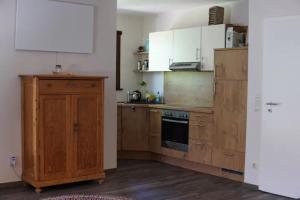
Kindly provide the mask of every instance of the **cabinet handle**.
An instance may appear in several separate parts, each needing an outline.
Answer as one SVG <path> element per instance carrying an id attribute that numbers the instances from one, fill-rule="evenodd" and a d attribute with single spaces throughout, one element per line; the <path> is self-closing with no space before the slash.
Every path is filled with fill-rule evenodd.
<path id="1" fill-rule="evenodd" d="M 230 153 L 224 153 L 225 156 L 230 157 L 234 157 L 234 154 Z"/>
<path id="2" fill-rule="evenodd" d="M 217 84 L 216 80 L 214 80 L 214 97 L 216 97 L 216 90 Z"/>
<path id="3" fill-rule="evenodd" d="M 198 54 L 199 48 L 196 48 L 196 60 L 199 60 L 199 55 Z"/>
<path id="4" fill-rule="evenodd" d="M 70 87 L 75 87 L 76 85 L 76 84 L 72 82 L 68 82 L 67 85 Z"/>
<path id="5" fill-rule="evenodd" d="M 48 82 L 47 87 L 52 87 L 52 85 L 53 84 L 49 83 Z"/>
<path id="6" fill-rule="evenodd" d="M 94 83 L 90 85 L 92 86 L 90 87 L 95 88 L 96 86 L 96 84 Z"/>
<path id="7" fill-rule="evenodd" d="M 134 112 L 136 110 L 135 106 L 131 106 L 131 110 Z"/>
<path id="8" fill-rule="evenodd" d="M 79 131 L 79 125 L 80 124 L 76 123 L 73 125 L 73 129 L 74 133 L 77 133 L 78 135 Z"/>

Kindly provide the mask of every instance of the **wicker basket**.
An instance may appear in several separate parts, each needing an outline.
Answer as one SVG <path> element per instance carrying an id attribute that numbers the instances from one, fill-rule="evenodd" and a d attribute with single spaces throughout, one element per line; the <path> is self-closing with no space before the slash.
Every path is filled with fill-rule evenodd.
<path id="1" fill-rule="evenodd" d="M 224 20 L 224 8 L 222 7 L 216 6 L 209 8 L 209 25 L 212 25 L 223 24 Z"/>

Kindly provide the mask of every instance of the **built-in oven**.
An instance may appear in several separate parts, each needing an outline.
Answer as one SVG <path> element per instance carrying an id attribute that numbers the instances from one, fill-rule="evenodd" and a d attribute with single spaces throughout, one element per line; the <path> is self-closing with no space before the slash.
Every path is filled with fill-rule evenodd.
<path id="1" fill-rule="evenodd" d="M 186 152 L 188 151 L 189 125 L 189 112 L 170 110 L 163 110 L 162 113 L 162 138 L 161 136 L 162 143 L 162 147 L 170 148 L 173 149 Z"/>

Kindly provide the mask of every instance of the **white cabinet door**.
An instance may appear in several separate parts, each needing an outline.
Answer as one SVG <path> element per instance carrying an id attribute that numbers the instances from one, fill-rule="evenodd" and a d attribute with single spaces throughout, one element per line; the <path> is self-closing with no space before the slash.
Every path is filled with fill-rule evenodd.
<path id="1" fill-rule="evenodd" d="M 201 62 L 204 70 L 214 70 L 214 49 L 217 48 L 225 48 L 225 43 L 226 25 L 224 24 L 220 24 L 222 25 L 218 25 L 204 26 L 202 28 L 202 39 L 201 44 L 202 42 L 201 53 Z"/>
<path id="2" fill-rule="evenodd" d="M 201 27 L 193 27 L 195 28 L 190 28 L 178 30 L 174 30 L 173 53 L 173 62 L 200 62 L 200 58 L 201 38 Z"/>
<path id="3" fill-rule="evenodd" d="M 173 31 L 163 31 L 165 32 L 160 32 L 150 33 L 149 36 L 149 71 L 170 71 L 169 68 L 171 61 L 172 57 L 173 37 Z"/>

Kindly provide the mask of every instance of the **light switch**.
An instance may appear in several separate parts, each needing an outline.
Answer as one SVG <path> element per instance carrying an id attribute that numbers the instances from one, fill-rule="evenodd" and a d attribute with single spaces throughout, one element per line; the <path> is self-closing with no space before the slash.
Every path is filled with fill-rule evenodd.
<path id="1" fill-rule="evenodd" d="M 259 112 L 261 109 L 261 97 L 258 95 L 256 95 L 254 105 L 254 110 L 255 112 Z"/>

